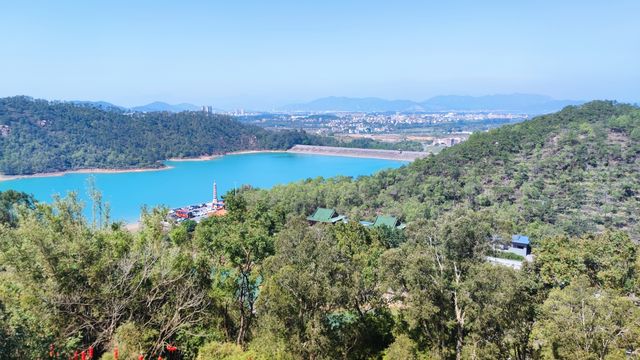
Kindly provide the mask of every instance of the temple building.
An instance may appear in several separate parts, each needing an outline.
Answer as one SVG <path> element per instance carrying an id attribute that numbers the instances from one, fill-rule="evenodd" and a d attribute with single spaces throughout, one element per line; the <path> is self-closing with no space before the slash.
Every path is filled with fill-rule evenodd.
<path id="1" fill-rule="evenodd" d="M 329 223 L 334 224 L 341 221 L 346 223 L 347 219 L 344 215 L 340 215 L 333 209 L 324 208 L 318 207 L 313 214 L 307 217 L 307 220 L 312 223 Z"/>

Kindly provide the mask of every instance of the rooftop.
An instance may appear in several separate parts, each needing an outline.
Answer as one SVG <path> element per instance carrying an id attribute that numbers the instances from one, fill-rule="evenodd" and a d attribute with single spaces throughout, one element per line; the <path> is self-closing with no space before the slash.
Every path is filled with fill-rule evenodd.
<path id="1" fill-rule="evenodd" d="M 402 229 L 406 227 L 406 225 L 400 222 L 397 218 L 393 216 L 379 215 L 378 217 L 377 215 L 375 222 L 371 225 L 375 227 L 386 226 L 392 228 Z"/>
<path id="2" fill-rule="evenodd" d="M 529 238 L 530 237 L 519 234 L 515 234 L 517 235 L 512 235 L 512 243 L 520 244 L 525 245 L 529 245 L 530 243 Z"/>
<path id="3" fill-rule="evenodd" d="M 381 216 L 377 216 L 373 226 L 376 227 L 382 226 L 395 227 L 398 225 L 398 219 L 395 217 L 391 216 L 379 215 Z"/>
<path id="4" fill-rule="evenodd" d="M 307 217 L 307 220 L 315 222 L 334 223 L 344 219 L 344 216 L 339 216 L 334 209 L 322 208 L 318 207 L 312 215 Z"/>

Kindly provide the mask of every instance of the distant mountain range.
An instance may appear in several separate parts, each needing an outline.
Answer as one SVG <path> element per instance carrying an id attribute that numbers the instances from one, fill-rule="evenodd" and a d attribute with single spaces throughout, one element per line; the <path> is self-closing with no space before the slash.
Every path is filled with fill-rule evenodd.
<path id="1" fill-rule="evenodd" d="M 97 108 L 112 106 L 102 103 L 81 105 L 71 102 L 39 100 L 24 96 L 0 98 L 0 124 L 4 130 L 0 138 L 0 173 L 9 175 L 30 174 L 92 168 L 121 169 L 148 167 L 152 168 L 163 167 L 161 160 L 178 157 L 193 157 L 245 150 L 285 150 L 296 144 L 335 145 L 332 139 L 310 135 L 302 131 L 272 131 L 237 121 L 231 116 L 216 114 L 210 115 L 199 111 L 190 113 L 153 112 L 143 116 L 130 116 L 124 111 L 108 111 Z"/>
<path id="2" fill-rule="evenodd" d="M 71 101 L 71 103 L 93 107 L 103 110 L 107 111 L 111 111 L 116 110 L 121 111 L 128 110 L 125 108 L 108 102 L 102 101 Z"/>
<path id="3" fill-rule="evenodd" d="M 182 103 L 174 105 L 159 101 L 150 103 L 145 105 L 128 108 L 116 105 L 103 101 L 72 101 L 72 103 L 90 106 L 103 110 L 111 111 L 112 110 L 143 112 L 169 112 L 176 113 L 184 111 L 197 111 L 201 109 L 201 107 L 187 103 Z"/>
<path id="4" fill-rule="evenodd" d="M 173 112 L 192 111 L 196 111 L 202 108 L 192 104 L 186 103 L 182 103 L 174 105 L 169 104 L 164 102 L 152 102 L 152 103 L 145 105 L 131 108 L 131 110 L 141 112 L 155 112 L 160 111 Z"/>
<path id="5" fill-rule="evenodd" d="M 568 105 L 580 105 L 586 101 L 566 100 L 558 100 L 547 96 L 531 94 L 508 94 L 506 95 L 466 96 L 451 95 L 445 96 L 436 96 L 424 101 L 398 100 L 388 100 L 376 97 L 358 98 L 336 96 L 320 98 L 306 103 L 296 104 L 281 107 L 277 111 L 294 112 L 412 112 L 435 111 L 477 111 L 514 112 L 530 114 L 543 114 L 557 111 Z M 198 111 L 202 107 L 187 103 L 182 103 L 173 105 L 163 102 L 154 102 L 145 105 L 128 108 L 116 105 L 103 101 L 73 101 L 73 103 L 91 106 L 104 110 L 147 112 L 169 112 L 176 113 L 184 111 Z M 216 112 L 225 112 L 220 109 L 212 109 Z"/>
<path id="6" fill-rule="evenodd" d="M 585 101 L 567 100 L 557 100 L 547 96 L 531 94 L 507 94 L 509 95 L 465 96 L 450 95 L 446 96 L 437 96 L 421 102 L 406 100 L 388 100 L 374 97 L 362 98 L 338 97 L 325 97 L 307 103 L 285 106 L 279 110 L 286 111 L 310 111 L 314 112 L 349 111 L 369 112 L 410 111 L 484 111 L 507 112 L 518 112 L 530 114 L 537 114 L 553 112 L 557 111 L 568 105 L 580 105 Z"/>

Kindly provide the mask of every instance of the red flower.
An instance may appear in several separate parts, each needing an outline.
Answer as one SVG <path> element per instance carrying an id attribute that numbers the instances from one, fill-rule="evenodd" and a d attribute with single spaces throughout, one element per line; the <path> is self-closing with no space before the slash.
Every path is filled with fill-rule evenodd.
<path id="1" fill-rule="evenodd" d="M 90 346 L 88 349 L 88 355 L 89 359 L 92 359 L 94 356 L 94 350 L 93 346 Z"/>

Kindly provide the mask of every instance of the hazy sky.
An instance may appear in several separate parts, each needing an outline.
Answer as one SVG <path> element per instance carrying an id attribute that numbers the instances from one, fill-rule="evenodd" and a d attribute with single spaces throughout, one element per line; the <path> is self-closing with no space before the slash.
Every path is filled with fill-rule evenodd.
<path id="1" fill-rule="evenodd" d="M 0 97 L 21 94 L 50 99 L 104 100 L 126 106 L 137 105 L 155 100 L 253 108 L 264 108 L 328 95 L 420 99 L 443 94 L 478 95 L 501 93 L 540 93 L 558 98 L 579 99 L 605 98 L 640 102 L 640 1 L 569 1 L 398 1 L 299 0 L 285 1 L 164 1 L 23 0 L 0 2 Z"/>

